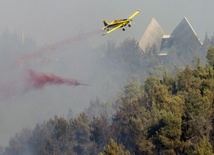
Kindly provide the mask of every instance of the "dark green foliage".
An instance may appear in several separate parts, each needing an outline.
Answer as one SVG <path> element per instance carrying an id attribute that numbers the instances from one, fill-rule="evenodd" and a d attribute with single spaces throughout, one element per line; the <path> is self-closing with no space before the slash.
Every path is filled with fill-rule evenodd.
<path id="1" fill-rule="evenodd" d="M 136 152 L 134 153 L 140 152 L 142 145 L 146 145 L 148 143 L 144 143 L 144 142 L 146 138 L 146 134 L 144 131 L 145 128 L 147 128 L 147 118 L 148 118 L 146 110 L 141 104 L 144 104 L 140 102 L 142 98 L 143 94 L 142 95 L 143 90 L 139 82 L 131 82 L 125 86 L 124 93 L 121 97 L 120 100 L 121 103 L 121 107 L 116 114 L 113 119 L 112 128 L 114 132 L 114 136 L 117 140 L 118 143 L 121 143 L 128 149 L 132 152 Z"/>
<path id="2" fill-rule="evenodd" d="M 99 153 L 99 155 L 130 155 L 129 151 L 125 151 L 124 148 L 124 146 L 122 145 L 117 145 L 114 141 L 113 139 L 110 139 L 109 143 L 104 149 L 103 153 Z"/>
<path id="3" fill-rule="evenodd" d="M 88 117 L 85 113 L 79 113 L 81 114 L 77 117 L 71 120 L 71 126 L 73 133 L 73 141 L 75 142 L 74 144 L 73 151 L 77 154 L 85 154 L 90 152 L 92 145 L 90 142 L 91 133 L 91 129 L 90 124 L 89 126 L 90 121 Z"/>
<path id="4" fill-rule="evenodd" d="M 47 122 L 42 123 L 44 124 L 37 124 L 36 128 L 34 129 L 32 134 L 29 140 L 30 149 L 32 152 L 32 154 L 55 154 L 53 153 L 59 154 L 68 153 L 72 153 L 72 150 L 67 146 L 71 145 L 71 140 L 70 142 L 72 135 L 71 128 L 69 127 L 69 123 L 63 118 L 55 116 L 54 119 L 51 119 Z"/>
<path id="5" fill-rule="evenodd" d="M 91 123 L 91 138 L 90 136 L 91 141 L 95 142 L 98 151 L 102 151 L 104 146 L 106 146 L 110 137 L 111 137 L 110 125 L 107 119 L 108 118 L 103 115 L 99 116 L 101 117 L 95 117 L 97 118 L 94 117 Z"/>
<path id="6" fill-rule="evenodd" d="M 173 78 L 166 74 L 163 75 L 163 80 L 159 80 L 155 77 L 151 77 L 146 80 L 143 87 L 135 82 L 128 84 L 124 89 L 124 96 L 121 97 L 121 104 L 122 106 L 114 117 L 112 127 L 116 129 L 116 138 L 120 144 L 121 143 L 131 152 L 138 154 L 160 154 L 191 154 L 197 152 L 196 149 L 199 148 L 198 151 L 206 150 L 207 147 L 212 153 L 212 149 L 210 141 L 212 141 L 212 137 L 207 141 L 202 137 L 208 137 L 212 132 L 212 128 L 211 124 L 213 108 L 212 107 L 214 98 L 213 95 L 213 70 L 210 70 L 209 67 L 204 67 L 199 66 L 195 69 L 191 69 L 187 66 L 184 71 L 180 71 L 177 78 Z"/>
<path id="7" fill-rule="evenodd" d="M 214 47 L 210 47 L 208 50 L 206 57 L 209 64 L 209 65 L 213 66 L 214 69 Z"/>
<path id="8" fill-rule="evenodd" d="M 24 131 L 12 138 L 8 147 L 6 147 L 4 153 L 8 155 L 28 153 L 33 154 L 90 154 L 92 155 L 100 153 L 100 155 L 124 155 L 133 154 L 138 155 L 147 154 L 151 155 L 160 154 L 181 155 L 185 154 L 190 155 L 209 154 L 213 154 L 214 142 L 214 73 L 212 66 L 212 58 L 213 50 L 211 47 L 207 54 L 208 64 L 203 68 L 197 60 L 193 68 L 187 65 L 183 70 L 179 70 L 178 67 L 166 67 L 162 65 L 146 71 L 153 75 L 149 77 L 142 83 L 135 79 L 127 83 L 124 87 L 121 94 L 117 98 L 114 103 L 110 102 L 102 103 L 98 98 L 90 102 L 90 107 L 75 117 L 69 117 L 69 120 L 56 116 L 48 121 L 37 125 L 32 131 L 26 132 Z M 134 40 L 127 40 L 118 47 L 113 44 L 108 44 L 110 52 L 107 56 L 119 65 L 124 66 L 129 73 L 136 74 L 135 70 L 143 68 L 149 64 L 142 65 L 140 55 L 138 58 L 139 50 Z M 156 63 L 151 62 L 149 65 L 153 66 Z M 143 75 L 144 70 L 142 70 L 140 75 Z M 116 57 L 112 57 L 113 52 Z M 112 117 L 108 116 L 110 114 L 114 115 Z M 149 57 L 147 54 L 144 58 Z"/>

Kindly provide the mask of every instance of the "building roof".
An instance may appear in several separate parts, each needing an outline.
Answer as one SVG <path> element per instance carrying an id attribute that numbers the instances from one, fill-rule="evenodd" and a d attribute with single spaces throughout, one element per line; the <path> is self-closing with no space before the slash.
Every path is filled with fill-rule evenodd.
<path id="1" fill-rule="evenodd" d="M 196 43 L 202 45 L 202 44 L 195 31 L 185 16 L 184 18 L 173 31 L 171 35 L 175 38 L 176 45 L 177 44 L 185 44 L 191 41 L 191 42 L 195 42 Z"/>
<path id="2" fill-rule="evenodd" d="M 150 23 L 145 32 L 141 38 L 139 42 L 139 46 L 145 53 L 148 46 L 152 46 L 154 44 L 156 45 L 157 49 L 159 49 L 161 44 L 162 36 L 164 35 L 164 31 L 157 21 L 153 18 Z"/>
<path id="3" fill-rule="evenodd" d="M 155 44 L 158 51 L 157 51 L 161 56 L 163 52 L 164 54 L 162 55 L 165 55 L 169 51 L 173 44 L 174 45 L 178 45 L 179 48 L 184 48 L 190 51 L 194 52 L 196 48 L 197 49 L 200 48 L 202 44 L 195 31 L 185 16 L 184 18 L 173 31 L 171 34 L 172 35 L 168 35 L 164 34 L 164 30 L 162 28 L 154 18 L 151 21 L 145 32 L 141 38 L 139 42 L 139 47 L 145 52 L 147 52 L 146 49 L 153 46 L 153 44 Z"/>

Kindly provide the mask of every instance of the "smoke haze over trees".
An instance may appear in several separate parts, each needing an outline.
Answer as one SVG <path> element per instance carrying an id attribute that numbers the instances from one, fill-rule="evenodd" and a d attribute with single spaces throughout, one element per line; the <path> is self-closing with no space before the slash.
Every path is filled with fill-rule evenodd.
<path id="1" fill-rule="evenodd" d="M 212 150 L 213 143 L 212 136 L 212 127 L 208 125 L 213 116 L 202 117 L 201 111 L 207 112 L 201 104 L 211 100 L 213 89 L 208 79 L 211 72 L 206 65 L 212 66 L 213 52 L 209 47 L 213 45 L 213 21 L 210 16 L 212 15 L 214 1 L 206 0 L 191 1 L 181 0 L 176 2 L 169 0 L 156 1 L 140 0 L 133 2 L 129 0 L 107 1 L 45 0 L 23 0 L 15 1 L 1 0 L 1 7 L 0 45 L 0 152 L 7 154 L 27 154 L 31 152 L 37 153 L 41 151 L 46 154 L 61 153 L 71 153 L 84 154 L 88 151 L 92 154 L 105 154 L 118 151 L 124 154 L 144 152 L 169 151 L 178 151 L 177 146 L 181 144 L 192 154 L 190 147 L 195 149 L 203 146 L 208 150 Z M 180 51 L 175 46 L 166 59 L 161 59 L 156 54 L 156 45 L 152 46 L 148 54 L 143 54 L 138 47 L 138 41 L 150 20 L 154 17 L 164 26 L 165 32 L 169 35 L 174 26 L 185 16 L 190 20 L 199 37 L 204 39 L 204 44 L 197 54 Z M 26 72 L 31 69 L 39 73 L 57 75 L 62 78 L 75 79 L 79 82 L 91 85 L 87 87 L 81 86 L 76 87 L 68 85 L 46 85 L 39 89 L 26 86 Z M 136 9 L 141 9 L 141 13 L 134 19 L 132 28 L 127 28 L 124 34 L 121 29 L 105 37 L 101 37 L 100 29 L 103 25 L 102 21 L 105 19 L 109 21 L 118 18 L 126 18 Z M 188 102 L 186 106 L 181 107 L 180 111 L 190 108 L 190 112 L 185 113 L 175 112 L 171 115 L 166 107 L 159 105 L 159 100 L 168 104 L 172 102 L 180 106 L 180 102 Z M 166 134 L 169 128 L 177 128 L 175 137 Z M 191 79 L 188 84 L 185 80 L 185 76 L 181 73 L 186 69 L 186 65 L 190 66 L 185 73 Z M 141 104 L 142 102 L 155 104 L 150 107 Z M 140 136 L 142 142 L 136 135 L 140 131 L 144 131 Z M 194 146 L 187 146 L 186 143 L 195 144 Z M 189 88 L 196 89 L 195 94 Z M 173 143 L 173 148 L 169 142 L 169 138 Z M 179 126 L 172 126 L 174 121 Z M 152 114 L 157 111 L 157 117 Z M 198 81 L 197 87 L 193 84 Z M 126 111 L 131 108 L 130 114 Z M 197 133 L 203 136 L 196 137 Z M 195 108 L 199 110 L 194 112 Z M 197 127 L 196 131 L 192 130 Z M 197 120 L 201 120 L 201 124 Z"/>
<path id="2" fill-rule="evenodd" d="M 212 124 L 213 116 L 213 101 L 214 85 L 213 81 L 214 75 L 212 59 L 214 51 L 212 47 L 208 48 L 212 43 L 206 44 L 202 52 L 204 56 L 199 58 L 197 54 L 190 57 L 186 56 L 185 62 L 189 62 L 190 66 L 178 66 L 172 63 L 177 59 L 178 50 L 165 64 L 153 51 L 153 54 L 142 54 L 137 42 L 133 39 L 125 39 L 121 44 L 115 45 L 113 41 L 94 50 L 95 54 L 89 59 L 94 60 L 91 67 L 99 64 L 96 69 L 103 72 L 95 75 L 100 77 L 90 81 L 101 83 L 110 79 L 112 83 L 105 89 L 99 89 L 104 92 L 113 91 L 110 93 L 116 93 L 114 98 L 110 98 L 106 100 L 98 96 L 91 100 L 88 107 L 82 112 L 73 114 L 73 110 L 68 110 L 68 118 L 56 115 L 46 121 L 40 121 L 33 129 L 25 128 L 10 139 L 9 145 L 1 149 L 2 154 L 8 155 L 35 154 L 106 154 L 119 151 L 123 154 L 156 154 L 160 153 L 165 154 L 211 154 L 213 151 L 213 128 Z M 37 64 L 30 62 L 28 67 L 39 68 Z M 202 66 L 199 61 L 205 61 L 206 65 Z M 58 104 L 63 105 L 62 100 L 57 100 Z M 69 50 L 71 47 L 65 45 L 64 49 Z M 8 74 L 19 75 L 15 72 L 8 72 Z M 8 52 L 12 57 L 17 58 L 12 53 Z M 25 92 L 32 96 L 33 92 Z M 2 100 L 1 102 L 8 102 L 8 100 Z M 45 64 L 46 69 L 51 69 Z M 20 97 L 16 94 L 13 98 Z M 8 36 L 13 35 L 8 32 Z M 97 79 L 102 78 L 102 81 Z"/>

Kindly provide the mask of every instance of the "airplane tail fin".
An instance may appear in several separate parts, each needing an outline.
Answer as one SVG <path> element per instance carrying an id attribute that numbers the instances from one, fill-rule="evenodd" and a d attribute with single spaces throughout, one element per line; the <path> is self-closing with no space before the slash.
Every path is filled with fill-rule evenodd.
<path id="1" fill-rule="evenodd" d="M 106 20 L 105 20 L 103 22 L 105 27 L 106 26 L 109 24 Z"/>

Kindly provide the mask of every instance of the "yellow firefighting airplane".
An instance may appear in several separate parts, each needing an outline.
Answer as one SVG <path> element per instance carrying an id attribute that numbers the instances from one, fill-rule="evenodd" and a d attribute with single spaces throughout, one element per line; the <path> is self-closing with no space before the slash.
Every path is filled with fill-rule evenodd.
<path id="1" fill-rule="evenodd" d="M 125 28 L 124 27 L 128 24 L 129 27 L 131 27 L 131 22 L 134 17 L 140 12 L 140 9 L 139 9 L 133 13 L 129 18 L 125 19 L 116 19 L 113 21 L 109 23 L 105 20 L 103 21 L 104 25 L 104 27 L 100 30 L 105 30 L 106 28 L 107 32 L 103 34 L 101 35 L 104 35 L 108 34 L 114 31 L 119 28 L 122 28 L 123 31 L 125 31 Z"/>

